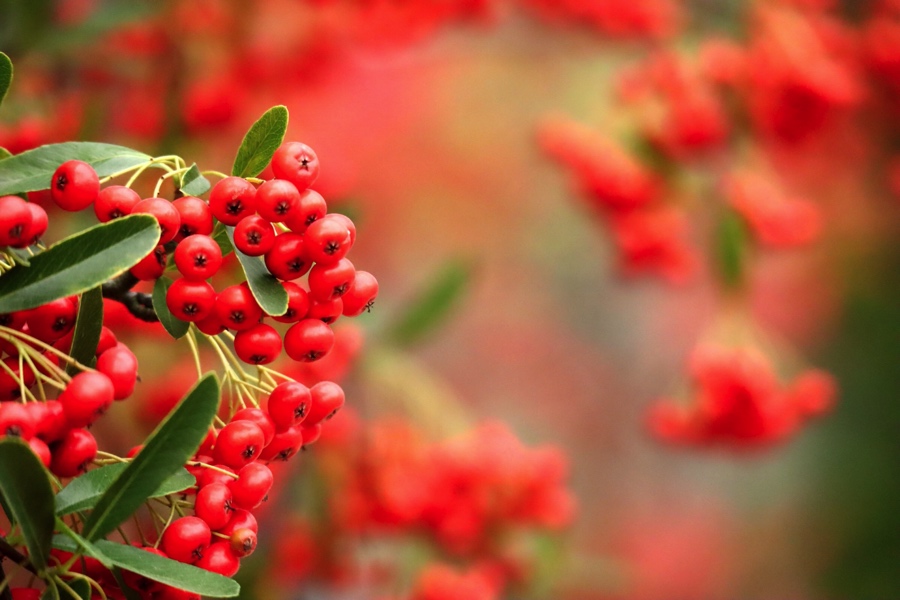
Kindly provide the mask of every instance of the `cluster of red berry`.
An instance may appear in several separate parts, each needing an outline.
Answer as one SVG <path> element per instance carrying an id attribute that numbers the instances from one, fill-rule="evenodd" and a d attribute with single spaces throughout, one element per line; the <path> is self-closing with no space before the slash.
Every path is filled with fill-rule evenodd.
<path id="1" fill-rule="evenodd" d="M 780 382 L 771 363 L 763 353 L 752 347 L 727 348 L 714 345 L 696 347 L 690 358 L 689 372 L 696 389 L 690 405 L 681 404 L 672 399 L 660 399 L 651 409 L 648 416 L 650 429 L 658 437 L 668 442 L 690 445 L 724 445 L 742 447 L 758 447 L 785 440 L 810 418 L 822 415 L 833 405 L 836 388 L 833 378 L 823 371 L 812 369 L 801 372 L 789 383 Z"/>

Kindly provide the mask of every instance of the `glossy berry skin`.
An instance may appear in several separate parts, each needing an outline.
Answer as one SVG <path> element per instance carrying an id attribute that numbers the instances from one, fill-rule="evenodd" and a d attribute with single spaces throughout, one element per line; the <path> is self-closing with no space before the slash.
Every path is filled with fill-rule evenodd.
<path id="1" fill-rule="evenodd" d="M 265 255 L 265 264 L 270 273 L 279 279 L 286 281 L 297 279 L 309 271 L 312 264 L 306 253 L 305 240 L 303 235 L 290 232 L 277 235 L 273 246 Z"/>
<path id="2" fill-rule="evenodd" d="M 198 234 L 203 235 L 211 235 L 214 227 L 212 213 L 207 203 L 201 199 L 191 196 L 186 196 L 172 201 L 172 206 L 177 210 L 180 216 L 180 222 L 179 231 L 175 239 L 178 241 L 192 235 Z"/>
<path id="3" fill-rule="evenodd" d="M 257 507 L 264 501 L 274 482 L 273 474 L 267 466 L 258 462 L 252 462 L 241 468 L 238 472 L 238 479 L 231 481 L 230 486 L 233 496 L 233 507 L 251 510 Z"/>
<path id="4" fill-rule="evenodd" d="M 193 322 L 202 320 L 209 316 L 216 307 L 216 294 L 214 288 L 205 281 L 193 281 L 186 278 L 180 278 L 172 283 L 166 294 L 166 304 L 173 316 L 183 321 Z"/>
<path id="5" fill-rule="evenodd" d="M 248 286 L 244 285 L 233 285 L 222 290 L 218 295 L 215 307 L 215 311 L 220 320 L 227 328 L 239 331 L 254 327 L 263 316 L 263 312 L 253 296 Z"/>
<path id="6" fill-rule="evenodd" d="M 67 423 L 74 428 L 85 427 L 91 424 L 105 412 L 113 402 L 115 390 L 112 382 L 108 376 L 100 372 L 94 371 L 84 371 L 74 376 L 60 395 L 58 399 L 63 408 Z"/>
<path id="7" fill-rule="evenodd" d="M 314 222 L 308 227 L 305 233 L 305 249 L 307 257 L 318 264 L 334 264 L 346 256 L 352 245 L 350 231 L 344 222 L 339 219 L 332 219 L 325 217 Z"/>
<path id="8" fill-rule="evenodd" d="M 155 280 L 162 276 L 165 270 L 167 262 L 167 255 L 164 247 L 161 243 L 151 252 L 133 267 L 130 269 L 130 273 L 142 281 L 150 281 Z"/>
<path id="9" fill-rule="evenodd" d="M 312 401 L 310 390 L 304 384 L 294 381 L 285 381 L 275 387 L 268 398 L 266 410 L 271 418 L 276 430 L 280 432 L 300 423 L 308 414 Z"/>
<path id="10" fill-rule="evenodd" d="M 297 425 L 276 433 L 271 443 L 266 446 L 259 457 L 260 460 L 269 462 L 274 461 L 286 461 L 298 452 L 302 446 L 303 442 L 301 425 Z"/>
<path id="11" fill-rule="evenodd" d="M 0 405 L 0 439 L 5 436 L 21 438 L 26 441 L 30 439 L 35 435 L 36 425 L 34 421 L 34 414 L 30 411 L 24 405 L 17 402 L 5 402 Z"/>
<path id="12" fill-rule="evenodd" d="M 239 469 L 257 458 L 264 447 L 265 437 L 261 427 L 250 421 L 233 421 L 224 426 L 219 432 L 214 449 L 214 459 L 220 463 L 235 469 Z"/>
<path id="13" fill-rule="evenodd" d="M 234 508 L 231 519 L 225 526 L 216 531 L 227 536 L 241 529 L 249 529 L 258 533 L 258 524 L 256 519 L 250 511 L 244 509 Z"/>
<path id="14" fill-rule="evenodd" d="M 234 246 L 243 253 L 249 256 L 261 256 L 267 253 L 274 246 L 276 235 L 275 230 L 271 222 L 258 215 L 251 215 L 243 218 L 235 227 L 233 234 Z"/>
<path id="15" fill-rule="evenodd" d="M 221 483 L 229 485 L 234 478 L 235 470 L 223 464 L 213 464 L 217 469 L 205 468 L 201 467 L 198 475 L 196 475 L 197 487 L 202 488 L 214 483 Z M 213 462 L 214 458 L 209 460 Z"/>
<path id="16" fill-rule="evenodd" d="M 21 398 L 22 394 L 22 387 L 29 390 L 36 380 L 34 372 L 27 362 L 23 362 L 21 370 L 18 356 L 10 356 L 3 359 L 2 361 L 6 368 L 0 368 L 0 401 L 5 400 L 17 400 Z"/>
<path id="17" fill-rule="evenodd" d="M 39 241 L 41 236 L 46 232 L 49 223 L 48 216 L 44 208 L 37 204 L 29 202 L 25 204 L 31 213 L 32 218 L 26 241 L 27 245 L 35 244 Z"/>
<path id="18" fill-rule="evenodd" d="M 229 329 L 223 324 L 215 309 L 206 318 L 196 322 L 197 328 L 203 333 L 210 336 L 217 335 Z"/>
<path id="19" fill-rule="evenodd" d="M 230 521 L 232 510 L 232 493 L 229 487 L 224 483 L 214 482 L 200 489 L 195 500 L 195 515 L 205 521 L 209 526 L 211 530 L 217 530 L 226 525 Z"/>
<path id="20" fill-rule="evenodd" d="M 67 334 L 74 327 L 77 316 L 78 308 L 77 301 L 72 297 L 66 297 L 51 301 L 28 311 L 26 317 L 30 334 L 40 340 L 45 342 L 52 343 Z"/>
<path id="21" fill-rule="evenodd" d="M 235 351 L 240 360 L 246 363 L 258 365 L 271 363 L 276 360 L 281 353 L 282 347 L 282 339 L 278 332 L 269 325 L 261 323 L 251 328 L 237 332 L 234 341 Z"/>
<path id="22" fill-rule="evenodd" d="M 123 400 L 127 398 L 133 393 L 137 379 L 138 361 L 133 352 L 124 343 L 118 343 L 113 347 L 108 349 L 101 353 L 97 359 L 96 369 L 107 376 L 113 384 L 115 400 Z"/>
<path id="23" fill-rule="evenodd" d="M 271 317 L 276 321 L 283 323 L 293 323 L 305 317 L 310 305 L 308 292 L 292 281 L 284 281 L 282 284 L 288 295 L 288 307 L 286 311 L 283 315 Z"/>
<path id="24" fill-rule="evenodd" d="M 202 558 L 195 563 L 195 566 L 211 572 L 217 573 L 226 577 L 232 577 L 238 572 L 240 565 L 239 559 L 232 550 L 230 540 L 216 541 L 210 545 L 204 554 Z"/>
<path id="25" fill-rule="evenodd" d="M 316 264 L 310 271 L 308 277 L 309 293 L 313 300 L 320 302 L 326 302 L 342 296 L 348 291 L 354 279 L 356 271 L 352 262 L 344 258 L 332 264 Z"/>
<path id="26" fill-rule="evenodd" d="M 346 293 L 342 296 L 343 306 L 343 315 L 350 317 L 358 316 L 363 312 L 370 311 L 378 294 L 378 283 L 375 277 L 367 271 L 356 271 L 354 279 Z"/>
<path id="27" fill-rule="evenodd" d="M 4 246 L 23 247 L 28 245 L 30 239 L 29 235 L 32 223 L 32 215 L 25 201 L 16 196 L 1 196 L 0 201 L 0 247 Z"/>
<path id="28" fill-rule="evenodd" d="M 174 520 L 164 531 L 160 540 L 160 547 L 169 557 L 180 562 L 192 564 L 200 560 L 211 541 L 211 529 L 205 520 L 195 516 L 186 516 Z"/>
<path id="29" fill-rule="evenodd" d="M 174 261 L 178 270 L 184 278 L 196 281 L 203 281 L 215 275 L 221 267 L 223 260 L 221 248 L 210 236 L 201 234 L 194 234 L 183 239 L 176 247 L 174 253 Z"/>
<path id="30" fill-rule="evenodd" d="M 301 193 L 298 205 L 291 213 L 285 223 L 291 231 L 298 233 L 304 233 L 308 227 L 315 221 L 324 217 L 327 213 L 327 204 L 324 198 L 318 192 L 308 189 Z"/>
<path id="31" fill-rule="evenodd" d="M 344 404 L 345 400 L 345 396 L 342 389 L 338 384 L 328 381 L 324 381 L 316 384 L 310 388 L 310 392 L 312 400 L 312 405 L 304 425 L 311 426 L 332 418 Z"/>
<path id="32" fill-rule="evenodd" d="M 181 220 L 180 214 L 170 202 L 162 198 L 155 197 L 143 199 L 132 208 L 132 214 L 149 214 L 155 217 L 160 226 L 161 232 L 159 243 L 164 244 L 173 240 L 179 231 Z"/>
<path id="33" fill-rule="evenodd" d="M 141 200 L 139 194 L 133 190 L 127 187 L 119 185 L 111 185 L 100 190 L 94 203 L 94 212 L 98 220 L 102 223 L 108 222 L 114 219 L 131 214 L 134 208 Z"/>
<path id="34" fill-rule="evenodd" d="M 262 218 L 271 223 L 285 222 L 300 205 L 300 193 L 294 184 L 284 179 L 274 179 L 261 184 L 257 191 L 257 212 Z"/>
<path id="35" fill-rule="evenodd" d="M 256 212 L 256 188 L 245 179 L 238 177 L 228 177 L 221 180 L 213 186 L 209 198 L 209 207 L 214 217 L 226 225 L 235 226 L 245 217 L 252 215 Z"/>
<path id="36" fill-rule="evenodd" d="M 264 445 L 268 445 L 274 435 L 276 430 L 274 422 L 269 414 L 265 411 L 259 408 L 253 407 L 247 407 L 236 412 L 232 417 L 232 421 L 238 421 L 243 420 L 250 421 L 258 425 L 264 434 Z"/>
<path id="37" fill-rule="evenodd" d="M 315 300 L 311 301 L 309 308 L 306 315 L 306 319 L 315 319 L 330 325 L 334 323 L 343 313 L 343 301 L 341 297 L 337 297 L 323 302 Z"/>
<path id="38" fill-rule="evenodd" d="M 231 549 L 235 555 L 242 558 L 248 556 L 253 553 L 257 545 L 257 532 L 246 528 L 234 531 L 230 538 Z"/>
<path id="39" fill-rule="evenodd" d="M 69 160 L 60 165 L 54 173 L 51 181 L 50 192 L 52 200 L 62 209 L 68 211 L 80 211 L 91 205 L 97 197 L 100 190 L 99 178 L 95 170 L 87 163 L 77 160 Z"/>
<path id="40" fill-rule="evenodd" d="M 28 440 L 28 444 L 34 453 L 41 461 L 45 467 L 50 468 L 52 460 L 52 454 L 46 442 L 36 437 L 34 437 Z"/>
<path id="41" fill-rule="evenodd" d="M 51 401 L 28 403 L 26 406 L 33 414 L 35 426 L 35 435 L 49 443 L 55 442 L 63 437 L 68 429 L 64 410 L 61 403 L 57 400 L 49 400 Z"/>
<path id="42" fill-rule="evenodd" d="M 272 170 L 276 178 L 290 181 L 301 192 L 307 189 L 317 179 L 319 172 L 319 162 L 316 153 L 308 146 L 300 142 L 284 142 L 274 153 L 271 164 Z"/>
<path id="43" fill-rule="evenodd" d="M 292 325 L 284 335 L 284 350 L 292 360 L 303 362 L 311 362 L 317 360 L 330 351 L 334 344 L 334 334 L 330 326 L 320 320 L 305 318 Z"/>
<path id="44" fill-rule="evenodd" d="M 52 458 L 50 468 L 51 472 L 61 478 L 73 477 L 85 471 L 88 464 L 92 462 L 96 456 L 98 447 L 95 438 L 87 429 L 75 428 L 65 433 L 61 440 L 52 446 Z"/>

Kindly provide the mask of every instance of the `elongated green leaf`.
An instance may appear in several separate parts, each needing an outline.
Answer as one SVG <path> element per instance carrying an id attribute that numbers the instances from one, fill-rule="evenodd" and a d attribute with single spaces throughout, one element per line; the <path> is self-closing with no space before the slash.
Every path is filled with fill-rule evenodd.
<path id="1" fill-rule="evenodd" d="M 202 378 L 148 438 L 142 450 L 113 482 L 97 502 L 82 530 L 82 535 L 89 541 L 99 540 L 113 530 L 143 504 L 163 482 L 177 472 L 196 451 L 205 436 L 216 413 L 219 403 L 219 385 L 213 373 Z"/>
<path id="2" fill-rule="evenodd" d="M 208 191 L 211 187 L 209 180 L 204 177 L 194 163 L 182 178 L 181 191 L 185 196 L 199 196 Z"/>
<path id="3" fill-rule="evenodd" d="M 4 53 L 0 51 L 0 104 L 1 106 L 10 87 L 13 77 L 13 66 L 9 57 Z"/>
<path id="4" fill-rule="evenodd" d="M 55 519 L 53 512 L 53 494 L 49 478 L 43 465 L 28 445 L 16 438 L 5 438 L 0 443 L 0 491 L 9 510 L 9 521 L 19 524 L 32 564 L 39 570 L 43 570 L 47 565 Z"/>
<path id="5" fill-rule="evenodd" d="M 36 307 L 58 298 L 81 293 L 97 286 L 133 266 L 156 247 L 160 234 L 158 222 L 150 215 L 138 214 L 124 217 L 90 228 L 67 238 L 55 244 L 42 253 L 30 259 L 31 267 L 17 266 L 0 277 L 0 314 Z M 0 162 L 2 164 L 15 158 Z"/>
<path id="6" fill-rule="evenodd" d="M 1 147 L 0 148 L 0 160 L 2 160 L 11 156 L 13 155 L 5 148 Z"/>
<path id="7" fill-rule="evenodd" d="M 722 282 L 729 288 L 739 287 L 744 281 L 747 247 L 747 232 L 746 227 L 739 215 L 733 212 L 728 212 L 718 224 L 716 257 Z"/>
<path id="8" fill-rule="evenodd" d="M 76 532 L 71 529 L 61 518 L 56 517 L 56 531 L 63 532 L 53 536 L 52 543 L 53 548 L 65 550 L 77 554 L 94 558 L 108 569 L 113 567 L 113 562 L 99 549 L 93 543 L 89 542 Z"/>
<path id="9" fill-rule="evenodd" d="M 253 296 L 265 313 L 271 316 L 279 316 L 285 314 L 288 304 L 287 292 L 278 280 L 267 269 L 262 257 L 249 257 L 235 248 L 233 249 L 241 265 Z M 226 227 L 229 241 L 233 248 L 233 227 Z"/>
<path id="10" fill-rule="evenodd" d="M 92 470 L 74 479 L 56 495 L 55 502 L 57 517 L 76 512 L 94 508 L 97 502 L 115 480 L 126 469 L 127 463 L 115 463 Z M 182 491 L 195 484 L 195 478 L 186 469 L 182 468 L 164 481 L 155 491 L 151 493 L 150 497 L 159 497 Z"/>
<path id="11" fill-rule="evenodd" d="M 473 268 L 470 262 L 462 259 L 453 259 L 444 264 L 435 276 L 401 312 L 401 316 L 390 327 L 388 335 L 396 344 L 407 345 L 420 340 L 442 323 L 459 303 L 468 290 L 472 275 Z"/>
<path id="12" fill-rule="evenodd" d="M 242 177 L 255 177 L 268 165 L 277 149 L 281 144 L 287 129 L 289 116 L 287 108 L 282 105 L 278 105 L 265 112 L 251 127 L 246 134 L 238 151 L 232 169 L 232 175 Z"/>
<path id="13" fill-rule="evenodd" d="M 146 551 L 140 548 L 104 540 L 98 540 L 92 545 L 109 559 L 113 565 L 171 586 L 206 596 L 218 598 L 233 597 L 238 595 L 240 587 L 234 580 L 191 565 L 178 562 Z M 53 538 L 53 547 L 70 552 L 79 552 L 79 545 L 68 537 L 58 535 Z"/>
<path id="14" fill-rule="evenodd" d="M 103 299 L 100 287 L 96 287 L 85 292 L 81 295 L 78 314 L 74 331 L 70 355 L 81 364 L 90 365 L 95 355 L 100 338 L 103 321 Z M 74 365 L 67 365 L 66 369 L 71 375 L 78 370 Z"/>
<path id="15" fill-rule="evenodd" d="M 99 176 L 103 177 L 149 161 L 151 156 L 123 146 L 92 142 L 65 142 L 46 145 L 15 155 L 0 162 L 0 196 L 25 192 L 49 189 L 53 173 L 64 162 L 71 159 L 81 160 L 93 166 Z"/>
<path id="16" fill-rule="evenodd" d="M 178 339 L 184 336 L 189 329 L 190 323 L 176 318 L 170 311 L 166 303 L 166 298 L 167 292 L 173 281 L 165 277 L 160 277 L 155 282 L 152 295 L 152 301 L 154 310 L 161 323 L 165 329 L 173 338 Z"/>

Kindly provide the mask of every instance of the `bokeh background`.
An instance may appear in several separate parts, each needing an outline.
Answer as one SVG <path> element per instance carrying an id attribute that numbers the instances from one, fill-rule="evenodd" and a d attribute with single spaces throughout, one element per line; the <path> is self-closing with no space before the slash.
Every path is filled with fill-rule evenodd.
<path id="1" fill-rule="evenodd" d="M 135 2 L 105 0 L 2 0 L 0 4 L 0 48 L 14 59 L 17 78 L 0 114 L 0 145 L 15 154 L 44 143 L 74 139 L 115 142 L 156 154 L 178 153 L 206 168 L 227 171 L 245 130 L 270 105 L 290 108 L 289 138 L 309 143 L 319 155 L 323 173 L 315 186 L 334 209 L 352 216 L 360 230 L 352 261 L 380 279 L 376 309 L 345 327 L 343 354 L 319 373 L 341 378 L 348 392 L 347 429 L 368 430 L 397 417 L 427 440 L 446 440 L 486 421 L 503 421 L 527 447 L 555 445 L 571 465 L 565 484 L 577 499 L 577 514 L 567 528 L 531 528 L 509 550 L 525 574 L 495 597 L 595 599 L 790 598 L 900 598 L 900 256 L 897 252 L 900 176 L 894 157 L 900 141 L 900 27 L 895 2 L 677 0 L 459 1 L 224 0 Z M 242 571 L 247 597 L 340 598 L 402 597 L 424 563 L 440 555 L 414 531 L 319 529 L 322 502 L 341 491 L 308 475 L 330 469 L 329 451 L 314 446 L 291 467 L 296 479 L 264 518 L 260 552 Z M 835 376 L 839 390 L 833 410 L 776 443 L 667 444 L 647 428 L 647 411 L 656 399 L 691 387 L 685 364 L 697 343 L 719 339 L 737 323 L 750 328 L 774 363 L 823 368 Z M 665 178 L 665 204 L 679 210 L 678 235 L 695 260 L 690 275 L 673 282 L 652 267 L 624 277 L 622 251 L 605 216 L 566 163 L 539 143 L 548 123 L 576 122 Z M 778 188 L 813 203 L 822 221 L 816 239 L 784 249 L 741 239 L 741 287 L 723 286 L 718 228 L 728 204 L 719 184 L 730 168 L 751 164 Z M 726 134 L 670 154 L 653 147 L 651 131 L 704 122 L 706 112 L 669 114 L 671 96 L 632 89 L 655 85 L 647 61 L 672 55 L 692 66 L 685 88 L 706 89 L 713 77 L 701 68 L 711 41 L 738 48 L 740 75 L 716 88 Z M 144 380 L 173 374 L 183 359 L 148 329 L 133 341 Z M 792 63 L 799 80 L 765 112 L 766 75 Z M 146 393 L 119 417 L 135 429 L 156 395 Z M 340 537 L 337 565 L 324 563 L 324 538 Z M 264 531 L 285 529 L 295 526 L 293 546 Z M 282 581 L 265 568 L 274 562 L 296 572 Z M 800 134 L 777 126 L 781 117 L 805 123 Z M 774 55 L 765 55 L 766 39 L 780 40 Z"/>

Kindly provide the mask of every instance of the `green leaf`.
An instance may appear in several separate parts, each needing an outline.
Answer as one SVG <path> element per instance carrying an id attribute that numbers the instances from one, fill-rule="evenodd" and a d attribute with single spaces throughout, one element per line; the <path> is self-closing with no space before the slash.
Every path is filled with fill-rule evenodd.
<path id="1" fill-rule="evenodd" d="M 208 191 L 211 187 L 209 180 L 204 177 L 199 170 L 196 164 L 193 164 L 187 172 L 183 175 L 180 189 L 182 194 L 186 196 L 199 196 Z"/>
<path id="2" fill-rule="evenodd" d="M 95 355 L 100 338 L 103 321 L 103 300 L 101 288 L 99 286 L 86 291 L 81 295 L 78 314 L 74 330 L 70 356 L 83 365 L 90 365 Z M 66 371 L 71 375 L 78 371 L 77 367 L 71 364 L 66 367 Z"/>
<path id="3" fill-rule="evenodd" d="M 13 77 L 13 66 L 9 57 L 4 53 L 0 51 L 0 104 L 1 106 L 10 87 Z"/>
<path id="4" fill-rule="evenodd" d="M 417 342 L 439 326 L 459 303 L 469 288 L 474 268 L 469 260 L 453 259 L 444 264 L 434 277 L 401 312 L 401 316 L 389 328 L 388 337 L 397 344 L 407 345 Z"/>
<path id="5" fill-rule="evenodd" d="M 183 563 L 154 554 L 140 548 L 106 540 L 98 540 L 93 545 L 115 566 L 177 588 L 215 598 L 235 597 L 240 593 L 240 587 L 233 579 Z M 58 535 L 53 538 L 53 547 L 70 552 L 79 552 L 79 545 L 68 537 Z"/>
<path id="6" fill-rule="evenodd" d="M 97 502 L 115 480 L 127 467 L 127 463 L 114 463 L 90 471 L 74 479 L 55 496 L 56 515 L 60 516 L 94 508 Z M 195 478 L 186 469 L 182 468 L 166 479 L 155 491 L 151 493 L 150 497 L 160 497 L 185 490 L 196 483 Z"/>
<path id="7" fill-rule="evenodd" d="M 142 450 L 113 482 L 99 500 L 83 527 L 82 534 L 89 541 L 98 540 L 112 531 L 123 521 L 133 514 L 155 491 L 167 479 L 177 472 L 196 451 L 206 435 L 216 413 L 219 403 L 219 386 L 214 374 L 206 374 L 194 387 L 147 439 Z"/>
<path id="8" fill-rule="evenodd" d="M 67 581 L 63 582 L 69 589 L 60 584 L 58 587 L 59 596 L 61 600 L 91 600 L 91 587 L 87 580 L 83 579 L 72 579 Z"/>
<path id="9" fill-rule="evenodd" d="M 137 263 L 156 247 L 161 233 L 158 223 L 152 215 L 137 214 L 123 217 L 104 224 L 100 224 L 64 239 L 30 259 L 31 267 L 17 266 L 0 276 L 0 314 L 35 307 L 59 298 L 84 292 L 123 272 Z M 0 162 L 0 166 L 15 159 Z"/>
<path id="10" fill-rule="evenodd" d="M 102 177 L 151 161 L 151 156 L 123 146 L 92 142 L 65 142 L 46 145 L 15 155 L 0 162 L 0 196 L 25 192 L 49 189 L 53 173 L 64 162 L 71 159 L 81 160 L 93 166 L 99 176 Z"/>
<path id="11" fill-rule="evenodd" d="M 727 288 L 737 288 L 743 283 L 746 263 L 747 240 L 748 234 L 746 226 L 739 215 L 729 210 L 718 224 L 716 256 L 720 277 Z"/>
<path id="12" fill-rule="evenodd" d="M 0 160 L 2 160 L 10 157 L 13 155 L 6 148 L 0 147 Z"/>
<path id="13" fill-rule="evenodd" d="M 172 285 L 172 281 L 166 277 L 159 277 L 155 282 L 152 294 L 152 301 L 154 310 L 161 323 L 165 329 L 173 338 L 178 339 L 184 336 L 189 329 L 190 323 L 176 318 L 170 311 L 166 303 L 166 297 L 168 289 Z"/>
<path id="14" fill-rule="evenodd" d="M 225 225 L 220 222 L 215 225 L 211 238 L 219 245 L 222 252 L 223 257 L 235 251 Z"/>
<path id="15" fill-rule="evenodd" d="M 71 529 L 61 518 L 56 517 L 56 530 L 62 533 L 53 536 L 52 541 L 52 548 L 61 549 L 77 554 L 94 558 L 108 569 L 113 567 L 112 561 L 100 550 L 93 543 L 89 542 L 80 535 Z"/>
<path id="16" fill-rule="evenodd" d="M 50 481 L 44 466 L 28 445 L 16 438 L 7 437 L 0 442 L 0 494 L 4 499 L 10 521 L 19 525 L 32 564 L 40 571 L 46 567 L 50 549 L 55 520 L 53 509 L 53 494 Z"/>
<path id="17" fill-rule="evenodd" d="M 265 313 L 271 316 L 279 316 L 286 313 L 288 305 L 288 295 L 282 284 L 268 270 L 262 257 L 253 257 L 246 255 L 235 248 L 233 242 L 233 227 L 226 227 L 228 239 L 241 265 L 252 294 Z"/>
<path id="18" fill-rule="evenodd" d="M 288 109 L 282 105 L 278 105 L 265 112 L 251 127 L 246 134 L 238 151 L 232 169 L 232 175 L 242 177 L 254 177 L 264 170 L 271 160 L 277 148 L 281 145 L 288 126 Z"/>

